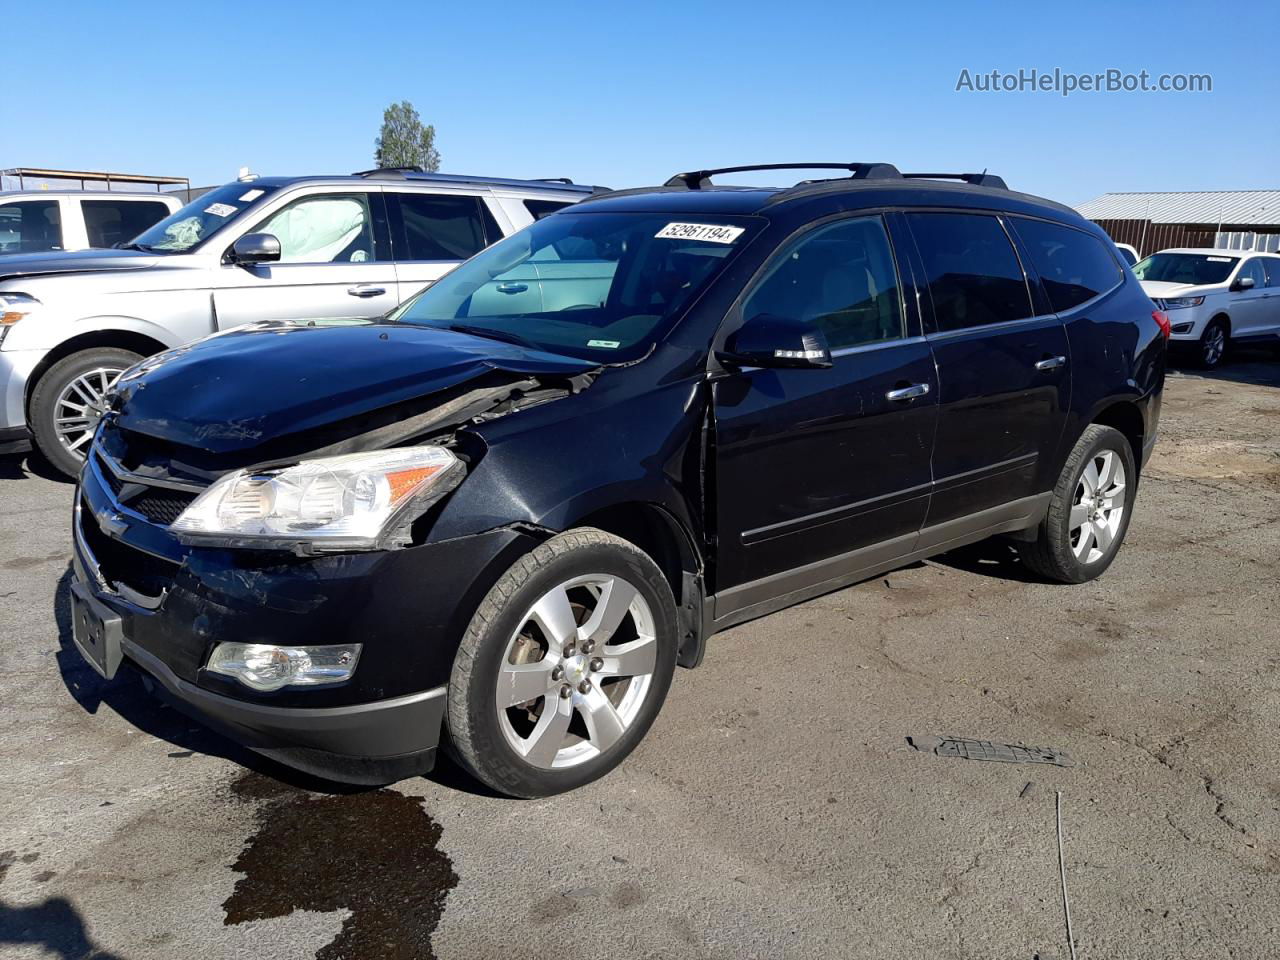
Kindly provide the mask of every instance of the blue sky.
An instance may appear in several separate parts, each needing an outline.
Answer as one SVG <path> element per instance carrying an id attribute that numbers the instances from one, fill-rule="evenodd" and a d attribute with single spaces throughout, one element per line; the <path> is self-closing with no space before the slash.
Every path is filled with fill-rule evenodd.
<path id="1" fill-rule="evenodd" d="M 127 2 L 58 3 L 57 11 L 7 0 L 0 4 L 0 30 L 23 42 L 5 45 L 4 93 L 0 97 L 0 166 L 48 166 L 188 176 L 197 185 L 230 180 L 242 164 L 261 174 L 344 173 L 370 166 L 382 110 L 390 102 L 408 98 L 436 128 L 445 171 L 510 176 L 560 176 L 617 187 L 659 182 L 675 170 L 746 162 L 884 160 L 907 170 L 990 170 L 1020 189 L 1076 204 L 1106 191 L 1280 188 L 1280 75 L 1274 67 L 1274 18 L 1261 7 L 1218 8 L 1197 4 L 888 3 L 698 3 L 437 4 L 420 2 L 191 5 Z M 1110 69 L 1212 74 L 1213 93 L 956 93 L 960 70 L 1013 72 L 1032 67 L 1085 73 Z"/>

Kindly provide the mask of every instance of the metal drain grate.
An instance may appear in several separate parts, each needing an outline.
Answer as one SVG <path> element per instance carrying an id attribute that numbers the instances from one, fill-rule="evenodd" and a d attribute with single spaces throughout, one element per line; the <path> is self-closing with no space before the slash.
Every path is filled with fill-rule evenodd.
<path id="1" fill-rule="evenodd" d="M 921 752 L 933 753 L 938 756 L 974 760 L 1013 763 L 1049 764 L 1064 767 L 1075 766 L 1074 762 L 1066 752 L 1050 747 L 1000 743 L 992 741 L 968 738 L 928 736 L 924 737 L 907 736 L 907 741 L 910 746 Z"/>

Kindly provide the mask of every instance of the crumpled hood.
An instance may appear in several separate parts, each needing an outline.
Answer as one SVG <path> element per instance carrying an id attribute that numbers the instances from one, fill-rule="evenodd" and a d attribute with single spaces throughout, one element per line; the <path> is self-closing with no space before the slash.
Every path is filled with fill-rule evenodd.
<path id="1" fill-rule="evenodd" d="M 162 257 L 145 251 L 114 249 L 96 249 L 72 252 L 51 252 L 35 254 L 11 254 L 0 256 L 0 280 L 16 277 L 66 273 L 143 269 L 154 265 Z"/>
<path id="2" fill-rule="evenodd" d="M 344 326 L 311 326 L 281 323 L 256 325 L 217 335 L 150 358 L 120 380 L 113 406 L 119 427 L 216 454 L 248 449 L 290 435 L 426 396 L 497 371 L 510 372 L 514 377 L 541 374 L 571 376 L 596 367 L 587 361 L 435 328 L 387 322 Z"/>

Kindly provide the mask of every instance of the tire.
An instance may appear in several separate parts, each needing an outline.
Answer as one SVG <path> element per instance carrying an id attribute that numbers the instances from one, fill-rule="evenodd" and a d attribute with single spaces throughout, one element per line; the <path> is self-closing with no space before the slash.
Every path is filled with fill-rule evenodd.
<path id="1" fill-rule="evenodd" d="M 1229 345 L 1229 325 L 1222 317 L 1214 317 L 1206 326 L 1196 347 L 1196 364 L 1202 369 L 1214 369 L 1222 363 Z"/>
<path id="2" fill-rule="evenodd" d="M 665 576 L 649 556 L 627 541 L 594 528 L 579 528 L 553 537 L 516 561 L 486 595 L 473 617 L 454 660 L 447 696 L 447 725 L 452 753 L 471 774 L 494 790 L 514 797 L 543 797 L 571 790 L 604 776 L 635 748 L 656 718 L 670 686 L 676 661 L 678 636 L 675 600 Z"/>
<path id="3" fill-rule="evenodd" d="M 37 382 L 32 393 L 28 416 L 36 447 L 52 466 L 73 479 L 78 475 L 102 410 L 100 401 L 119 374 L 143 358 L 137 353 L 119 348 L 97 347 L 71 354 L 52 365 Z"/>
<path id="4" fill-rule="evenodd" d="M 1114 560 L 1127 531 L 1137 490 L 1138 472 L 1132 448 L 1126 437 L 1114 428 L 1093 424 L 1087 427 L 1072 451 L 1052 492 L 1050 504 L 1033 543 L 1019 544 L 1020 557 L 1026 566 L 1047 579 L 1065 583 L 1083 583 L 1100 576 Z M 1102 481 L 1103 501 L 1095 508 L 1090 503 L 1095 497 L 1089 475 Z"/>

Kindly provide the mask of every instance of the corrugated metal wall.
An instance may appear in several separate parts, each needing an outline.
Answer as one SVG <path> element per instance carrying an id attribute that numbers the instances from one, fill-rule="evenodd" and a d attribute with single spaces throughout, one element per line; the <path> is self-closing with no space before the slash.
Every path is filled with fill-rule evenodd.
<path id="1" fill-rule="evenodd" d="M 1143 220 L 1096 220 L 1098 224 L 1118 243 L 1127 243 L 1135 247 L 1143 257 L 1152 252 L 1175 247 L 1214 247 L 1219 228 L 1219 224 L 1182 224 L 1164 223 L 1156 224 Z M 1280 233 L 1280 227 L 1244 227 L 1240 225 L 1224 224 L 1220 227 L 1223 233 L 1248 229 L 1257 233 Z"/>

